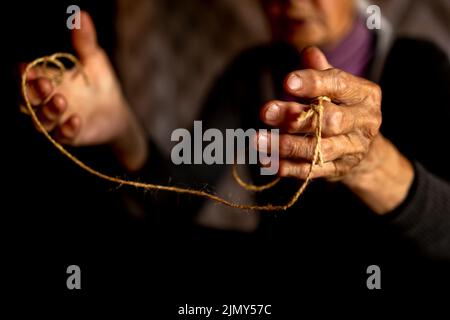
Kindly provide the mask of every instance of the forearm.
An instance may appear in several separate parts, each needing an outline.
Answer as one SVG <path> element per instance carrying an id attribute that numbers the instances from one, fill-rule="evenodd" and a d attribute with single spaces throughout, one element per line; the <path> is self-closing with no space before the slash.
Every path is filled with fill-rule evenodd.
<path id="1" fill-rule="evenodd" d="M 373 163 L 366 170 L 356 173 L 345 179 L 343 181 L 368 207 L 376 213 L 382 215 L 392 211 L 397 207 L 405 200 L 414 178 L 414 170 L 412 164 L 384 137 L 381 136 L 373 142 L 378 145 L 372 147 L 377 150 L 370 156 Z"/>

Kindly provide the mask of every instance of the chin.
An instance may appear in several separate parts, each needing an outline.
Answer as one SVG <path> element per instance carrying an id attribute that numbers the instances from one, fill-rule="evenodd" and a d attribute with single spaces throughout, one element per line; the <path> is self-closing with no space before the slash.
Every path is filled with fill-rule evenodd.
<path id="1" fill-rule="evenodd" d="M 280 33 L 285 41 L 294 46 L 300 49 L 309 46 L 319 46 L 323 44 L 326 40 L 327 34 L 324 29 L 316 24 L 311 23 L 302 25 L 302 27 L 281 29 Z"/>

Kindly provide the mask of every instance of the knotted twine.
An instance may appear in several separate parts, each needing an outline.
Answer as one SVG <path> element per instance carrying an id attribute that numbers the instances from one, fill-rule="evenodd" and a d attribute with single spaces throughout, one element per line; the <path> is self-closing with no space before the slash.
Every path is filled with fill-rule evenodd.
<path id="1" fill-rule="evenodd" d="M 273 211 L 286 210 L 295 204 L 306 188 L 311 180 L 314 166 L 323 164 L 323 158 L 321 150 L 322 129 L 323 115 L 323 101 L 331 101 L 327 96 L 319 96 L 312 101 L 308 110 L 301 113 L 296 121 L 303 121 L 315 116 L 316 125 L 315 134 L 316 142 L 313 156 L 307 176 L 299 188 L 285 205 L 276 205 L 270 204 L 262 205 L 242 204 L 233 202 L 211 193 L 199 190 L 134 181 L 108 175 L 96 170 L 79 159 L 71 153 L 61 144 L 53 138 L 43 125 L 32 106 L 27 91 L 27 76 L 31 69 L 39 65 L 43 65 L 45 74 L 49 63 L 57 67 L 59 72 L 53 79 L 57 84 L 61 82 L 64 73 L 66 69 L 61 59 L 66 59 L 72 62 L 76 68 L 80 71 L 87 85 L 89 85 L 89 80 L 77 58 L 71 54 L 65 53 L 55 53 L 55 54 L 38 58 L 28 64 L 22 74 L 21 83 L 21 91 L 25 104 L 25 112 L 30 115 L 37 128 L 45 137 L 57 150 L 82 169 L 99 178 L 117 184 L 131 186 L 147 190 L 159 190 L 203 197 L 230 207 L 244 210 L 265 211 Z M 249 191 L 259 192 L 271 188 L 280 181 L 280 177 L 265 185 L 255 185 L 244 182 L 239 176 L 235 165 L 233 167 L 233 177 L 240 186 Z M 52 93 L 42 102 L 45 103 L 51 99 Z"/>

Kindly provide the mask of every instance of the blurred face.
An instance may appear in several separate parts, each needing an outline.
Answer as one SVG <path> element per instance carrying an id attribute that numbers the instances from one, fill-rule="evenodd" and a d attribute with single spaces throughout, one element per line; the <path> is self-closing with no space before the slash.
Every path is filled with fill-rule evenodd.
<path id="1" fill-rule="evenodd" d="M 354 15 L 354 0 L 262 0 L 274 36 L 276 40 L 283 40 L 301 49 L 307 46 L 315 45 L 321 47 L 332 47 L 338 43 L 350 30 L 352 26 Z"/>

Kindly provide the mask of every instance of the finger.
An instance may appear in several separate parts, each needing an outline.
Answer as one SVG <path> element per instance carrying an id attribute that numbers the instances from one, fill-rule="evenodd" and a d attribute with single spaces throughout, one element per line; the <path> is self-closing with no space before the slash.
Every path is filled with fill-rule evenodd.
<path id="1" fill-rule="evenodd" d="M 289 124 L 294 123 L 302 112 L 308 109 L 308 106 L 306 105 L 294 102 L 288 102 L 275 100 L 267 103 L 261 108 L 260 115 L 261 120 L 270 126 L 279 127 L 289 128 Z"/>
<path id="2" fill-rule="evenodd" d="M 287 92 L 295 96 L 305 98 L 312 98 L 320 96 L 329 96 L 333 101 L 350 105 L 362 102 L 368 94 L 377 93 L 371 91 L 378 86 L 369 81 L 352 75 L 341 70 L 332 68 L 325 70 L 317 70 L 309 69 L 294 71 L 286 77 L 285 84 L 285 88 Z"/>
<path id="3" fill-rule="evenodd" d="M 48 103 L 38 109 L 37 116 L 39 120 L 47 131 L 52 131 L 58 124 L 62 116 L 67 108 L 67 103 L 65 98 L 60 94 L 55 94 L 49 101 Z"/>
<path id="4" fill-rule="evenodd" d="M 308 47 L 303 50 L 301 54 L 302 64 L 305 68 L 307 68 L 319 70 L 324 70 L 332 68 L 323 52 L 318 48 L 314 46 L 310 47 Z"/>
<path id="5" fill-rule="evenodd" d="M 321 166 L 317 165 L 313 166 L 310 174 L 311 167 L 311 163 L 305 162 L 299 162 L 288 160 L 280 160 L 279 167 L 279 177 L 286 177 L 295 178 L 303 180 L 307 179 L 309 175 L 311 179 L 324 177 L 331 178 L 335 177 L 339 174 L 336 170 L 336 166 L 334 162 L 326 162 Z"/>
<path id="6" fill-rule="evenodd" d="M 364 154 L 367 149 L 367 143 L 359 138 L 359 136 L 355 134 L 350 134 L 321 139 L 320 151 L 321 150 L 323 161 L 328 162 L 350 155 Z M 303 136 L 287 134 L 279 134 L 278 150 L 279 157 L 284 159 L 313 161 L 315 156 L 317 141 L 316 137 L 308 136 Z M 272 138 L 265 134 L 259 132 L 258 137 L 258 147 L 264 152 L 267 150 L 271 150 L 271 144 Z"/>
<path id="7" fill-rule="evenodd" d="M 72 29 L 72 44 L 75 50 L 81 61 L 85 60 L 97 50 L 98 50 L 97 37 L 95 27 L 93 22 L 89 14 L 85 11 L 81 11 L 80 15 L 81 29 Z"/>
<path id="8" fill-rule="evenodd" d="M 46 78 L 38 78 L 28 82 L 27 87 L 27 95 L 31 104 L 35 106 L 42 104 L 49 96 L 53 91 L 53 86 L 50 80 Z"/>
<path id="9" fill-rule="evenodd" d="M 27 81 L 29 81 L 36 80 L 38 77 L 38 73 L 36 69 L 37 68 L 31 68 L 27 73 Z M 19 71 L 21 75 L 25 72 L 28 65 L 28 63 L 22 63 L 19 63 Z"/>
<path id="10" fill-rule="evenodd" d="M 81 128 L 81 120 L 79 116 L 77 115 L 72 115 L 72 116 L 68 118 L 65 122 L 58 126 L 55 131 L 55 138 L 62 143 L 69 144 L 73 144 L 79 133 Z"/>
<path id="11" fill-rule="evenodd" d="M 311 170 L 311 164 L 303 161 L 280 160 L 279 165 L 279 176 L 296 178 L 306 180 L 310 174 L 310 178 L 326 178 L 335 181 L 342 179 L 360 162 L 361 158 L 357 156 L 351 156 L 346 159 L 339 159 L 335 161 L 326 162 L 321 165 L 314 165 Z"/>
<path id="12" fill-rule="evenodd" d="M 251 147 L 258 151 L 260 156 L 269 156 L 273 153 L 278 153 L 279 145 L 279 134 L 272 132 L 269 133 L 265 130 L 260 130 L 251 140 Z"/>
<path id="13" fill-rule="evenodd" d="M 294 102 L 272 101 L 265 105 L 261 110 L 261 116 L 262 121 L 271 126 L 278 127 L 285 132 L 292 133 L 314 133 L 318 125 L 317 116 L 316 114 L 300 121 L 299 116 L 311 107 Z M 323 102 L 324 107 L 322 125 L 322 135 L 326 137 L 344 134 L 353 131 L 359 120 L 364 118 L 359 117 L 360 110 L 356 108 L 347 108 L 341 107 L 329 102 Z"/>

